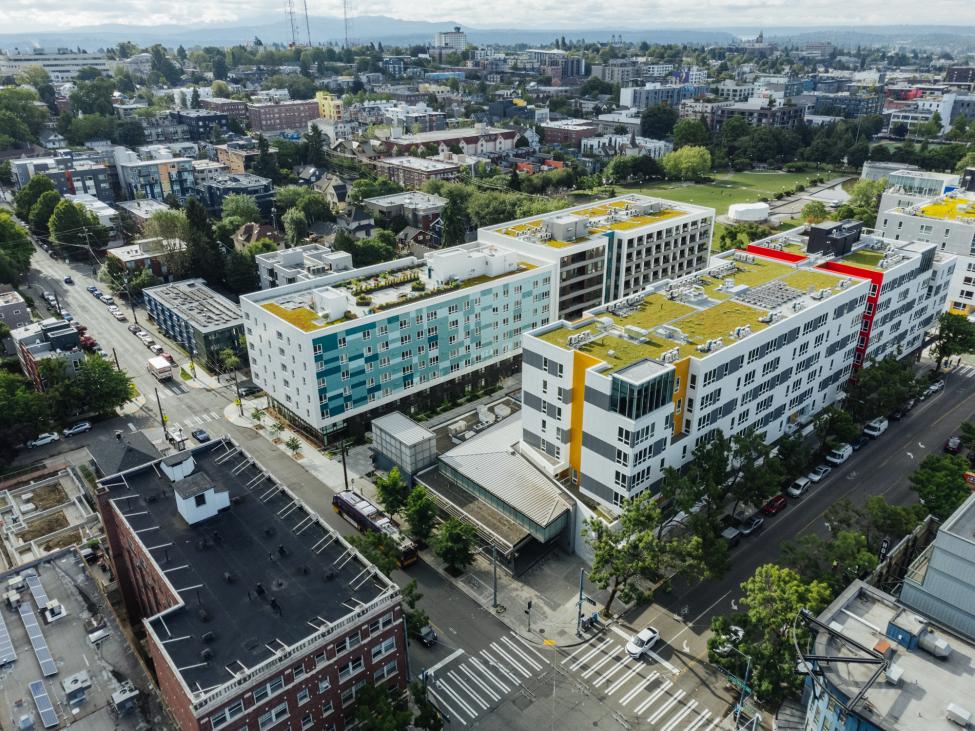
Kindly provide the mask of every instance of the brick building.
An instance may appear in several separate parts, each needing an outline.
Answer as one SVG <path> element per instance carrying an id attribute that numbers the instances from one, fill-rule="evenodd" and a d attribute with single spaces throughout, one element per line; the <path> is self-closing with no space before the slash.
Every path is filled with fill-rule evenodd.
<path id="1" fill-rule="evenodd" d="M 545 144 L 559 144 L 578 149 L 582 139 L 596 136 L 599 128 L 592 122 L 575 119 L 569 119 L 549 122 L 542 124 L 543 137 Z"/>
<path id="2" fill-rule="evenodd" d="M 319 107 L 318 102 L 311 100 L 298 100 L 266 103 L 248 104 L 248 115 L 252 130 L 256 132 L 262 132 L 288 130 L 305 130 L 309 121 L 319 118 Z"/>
<path id="3" fill-rule="evenodd" d="M 341 730 L 350 727 L 357 692 L 368 683 L 405 687 L 409 676 L 400 590 L 277 480 L 263 470 L 231 440 L 223 438 L 105 478 L 98 483 L 97 498 L 119 587 L 131 621 L 143 623 L 147 648 L 163 700 L 183 731 L 207 731 L 275 728 Z"/>
<path id="4" fill-rule="evenodd" d="M 380 159 L 376 163 L 376 167 L 379 174 L 387 177 L 408 189 L 417 189 L 430 179 L 454 179 L 460 174 L 460 167 L 454 164 L 426 158 L 407 156 L 399 156 Z"/>
<path id="5" fill-rule="evenodd" d="M 230 118 L 242 120 L 247 119 L 248 115 L 247 107 L 247 103 L 243 101 L 221 97 L 212 97 L 214 98 L 200 100 L 200 108 L 224 113 Z"/>

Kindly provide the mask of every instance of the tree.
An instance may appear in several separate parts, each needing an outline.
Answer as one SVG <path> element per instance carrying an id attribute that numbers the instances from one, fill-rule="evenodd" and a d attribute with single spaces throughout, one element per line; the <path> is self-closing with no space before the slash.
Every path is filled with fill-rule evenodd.
<path id="1" fill-rule="evenodd" d="M 273 156 L 270 151 L 270 146 L 263 134 L 258 134 L 258 154 L 254 164 L 253 170 L 256 174 L 273 180 L 277 179 L 279 172 Z"/>
<path id="2" fill-rule="evenodd" d="M 100 76 L 98 78 L 87 81 L 75 81 L 75 89 L 70 95 L 71 109 L 74 114 L 87 115 L 98 115 L 106 117 L 114 116 L 114 108 L 112 102 L 116 84 L 110 79 Z"/>
<path id="3" fill-rule="evenodd" d="M 14 456 L 17 445 L 50 427 L 50 419 L 44 394 L 37 392 L 29 382 L 20 374 L 0 369 L 0 461 L 7 462 Z"/>
<path id="4" fill-rule="evenodd" d="M 642 112 L 640 122 L 641 136 L 656 139 L 662 139 L 670 135 L 678 119 L 678 112 L 669 106 L 652 106 Z"/>
<path id="5" fill-rule="evenodd" d="M 34 205 L 43 194 L 50 191 L 56 192 L 55 185 L 50 178 L 42 174 L 36 174 L 14 195 L 14 206 L 17 217 L 23 221 L 28 222 L 30 212 Z"/>
<path id="6" fill-rule="evenodd" d="M 655 580 L 666 579 L 679 572 L 697 573 L 701 571 L 701 541 L 697 536 L 688 540 L 683 537 L 666 538 L 661 536 L 662 518 L 655 498 L 648 490 L 635 498 L 624 503 L 619 519 L 619 531 L 613 531 L 598 515 L 585 523 L 584 536 L 594 555 L 589 578 L 600 589 L 609 589 L 610 593 L 604 609 L 606 616 L 611 614 L 613 603 L 618 595 L 623 602 L 645 601 L 653 594 L 641 583 L 640 579 Z"/>
<path id="7" fill-rule="evenodd" d="M 970 450 L 975 450 L 975 422 L 969 421 L 965 421 L 960 424 L 960 438 L 963 447 Z"/>
<path id="8" fill-rule="evenodd" d="M 827 540 L 813 533 L 806 533 L 791 541 L 787 541 L 783 546 L 783 562 L 795 569 L 805 581 L 820 581 L 828 585 L 834 594 L 839 592 L 853 580 L 857 578 L 863 578 L 875 569 L 878 563 L 877 553 L 869 548 L 866 536 L 860 532 L 843 530 L 835 532 L 832 538 Z"/>
<path id="9" fill-rule="evenodd" d="M 883 496 L 876 495 L 868 497 L 862 506 L 857 506 L 846 497 L 837 501 L 826 510 L 824 517 L 829 529 L 835 534 L 844 531 L 853 531 L 864 534 L 869 550 L 874 553 L 878 553 L 883 539 L 888 538 L 895 542 L 911 532 L 927 514 L 927 510 L 920 504 L 906 506 L 890 505 Z"/>
<path id="10" fill-rule="evenodd" d="M 192 90 L 190 104 L 190 108 L 195 109 L 200 109 L 200 93 L 198 87 L 194 86 Z"/>
<path id="11" fill-rule="evenodd" d="M 778 491 L 784 475 L 780 461 L 772 455 L 772 446 L 766 443 L 763 434 L 753 427 L 734 435 L 731 439 L 732 446 L 730 479 L 726 482 L 728 493 L 735 501 L 732 510 L 732 515 L 736 514 L 738 506 L 742 503 L 755 507 L 759 507 Z"/>
<path id="12" fill-rule="evenodd" d="M 55 209 L 62 199 L 61 194 L 54 190 L 43 192 L 32 207 L 28 218 L 31 229 L 36 233 L 42 236 L 47 236 L 49 232 L 49 221 Z"/>
<path id="13" fill-rule="evenodd" d="M 401 731 L 412 726 L 413 714 L 400 697 L 395 697 L 389 685 L 378 685 L 366 684 L 355 692 L 355 714 L 356 728 L 362 731 Z"/>
<path id="14" fill-rule="evenodd" d="M 859 434 L 859 430 L 853 418 L 850 414 L 834 405 L 829 405 L 817 415 L 814 424 L 815 432 L 820 441 L 822 450 L 827 452 L 836 448 L 841 444 L 853 441 Z"/>
<path id="15" fill-rule="evenodd" d="M 811 451 L 799 430 L 781 437 L 777 443 L 777 450 L 776 455 L 779 461 L 785 478 L 793 478 L 804 472 L 810 461 Z"/>
<path id="16" fill-rule="evenodd" d="M 405 615 L 407 631 L 410 636 L 417 636 L 422 628 L 429 624 L 429 618 L 425 611 L 417 607 L 417 603 L 424 595 L 419 592 L 417 581 L 413 578 L 407 585 L 403 587 L 402 594 L 403 600 L 407 607 Z"/>
<path id="17" fill-rule="evenodd" d="M 360 551 L 364 557 L 379 569 L 387 578 L 397 566 L 399 557 L 399 551 L 393 538 L 384 532 L 378 531 L 367 531 L 349 537 L 350 543 Z"/>
<path id="18" fill-rule="evenodd" d="M 309 229 L 308 221 L 303 212 L 297 208 L 293 208 L 285 213 L 281 218 L 285 233 L 285 242 L 288 247 L 294 247 L 299 245 L 307 236 Z"/>
<path id="19" fill-rule="evenodd" d="M 234 250 L 226 256 L 225 261 L 223 280 L 228 289 L 237 294 L 245 294 L 256 290 L 259 285 L 259 278 L 255 258 L 247 253 Z"/>
<path id="20" fill-rule="evenodd" d="M 101 225 L 97 217 L 80 204 L 67 200 L 60 200 L 49 220 L 49 228 L 50 236 L 55 243 L 74 249 L 92 247 L 102 248 L 107 244 L 109 236 L 108 230 Z"/>
<path id="21" fill-rule="evenodd" d="M 900 360 L 890 355 L 878 361 L 871 361 L 868 366 L 858 371 L 856 380 L 847 383 L 845 409 L 855 421 L 862 422 L 887 414 L 895 409 L 903 406 L 908 400 L 917 396 L 920 390 L 910 359 Z"/>
<path id="22" fill-rule="evenodd" d="M 419 681 L 412 681 L 409 687 L 411 696 L 416 712 L 412 724 L 413 728 L 424 731 L 442 731 L 444 724 L 441 714 L 427 696 L 425 685 Z"/>
<path id="23" fill-rule="evenodd" d="M 35 250 L 25 230 L 17 224 L 13 217 L 5 211 L 0 210 L 0 282 L 13 285 L 18 285 L 22 282 L 30 268 L 31 257 Z"/>
<path id="24" fill-rule="evenodd" d="M 823 222 L 828 216 L 828 212 L 825 205 L 820 201 L 811 201 L 802 208 L 800 216 L 805 222 L 813 224 Z"/>
<path id="25" fill-rule="evenodd" d="M 461 572 L 473 562 L 475 554 L 475 532 L 473 527 L 454 518 L 450 518 L 440 526 L 434 536 L 433 547 L 438 557 L 445 562 L 449 571 L 456 573 Z"/>
<path id="26" fill-rule="evenodd" d="M 668 177 L 683 180 L 695 180 L 706 176 L 711 169 L 711 157 L 709 152 L 706 148 L 697 146 L 686 146 L 668 153 L 663 157 L 662 164 L 663 169 Z"/>
<path id="27" fill-rule="evenodd" d="M 0 161 L 0 185 L 11 185 L 13 182 L 12 166 L 9 160 Z"/>
<path id="28" fill-rule="evenodd" d="M 403 480 L 398 467 L 393 467 L 386 476 L 378 475 L 375 481 L 379 501 L 386 512 L 392 516 L 398 514 L 407 504 L 412 488 Z"/>
<path id="29" fill-rule="evenodd" d="M 408 522 L 410 535 L 420 543 L 426 543 L 429 539 L 435 525 L 437 510 L 436 504 L 425 487 L 417 486 L 410 493 L 405 505 L 404 516 Z"/>
<path id="30" fill-rule="evenodd" d="M 286 440 L 284 444 L 286 448 L 290 451 L 293 458 L 297 458 L 297 454 L 301 447 L 301 441 L 297 437 L 293 435 Z"/>
<path id="31" fill-rule="evenodd" d="M 681 119 L 673 126 L 673 141 L 675 149 L 690 145 L 697 146 L 708 146 L 711 142 L 711 134 L 706 124 L 698 119 Z"/>
<path id="32" fill-rule="evenodd" d="M 945 521 L 973 491 L 965 480 L 964 475 L 969 468 L 966 458 L 959 455 L 941 455 L 933 454 L 926 457 L 910 477 L 912 486 L 929 512 L 940 520 Z"/>
<path id="33" fill-rule="evenodd" d="M 20 68 L 16 74 L 15 79 L 18 84 L 32 86 L 36 89 L 51 82 L 51 79 L 47 71 L 40 64 L 34 64 Z"/>
<path id="34" fill-rule="evenodd" d="M 959 174 L 964 173 L 965 169 L 969 167 L 975 167 L 975 151 L 973 151 L 965 154 L 958 162 L 955 168 L 955 172 Z M 962 120 L 962 117 L 958 118 Z"/>
<path id="35" fill-rule="evenodd" d="M 286 428 L 283 423 L 279 421 L 272 421 L 271 425 L 269 426 L 269 430 L 272 434 L 272 439 L 277 439 L 282 431 Z"/>
<path id="36" fill-rule="evenodd" d="M 240 219 L 244 222 L 249 222 L 260 223 L 262 219 L 261 213 L 254 197 L 246 194 L 232 194 L 227 196 L 223 201 L 221 209 L 221 215 L 223 218 L 234 217 Z"/>
<path id="37" fill-rule="evenodd" d="M 946 312 L 939 315 L 939 328 L 934 342 L 933 351 L 936 361 L 936 368 L 940 369 L 946 360 L 954 356 L 968 353 L 975 352 L 975 324 L 970 322 L 963 316 Z"/>
<path id="38" fill-rule="evenodd" d="M 441 213 L 441 246 L 446 247 L 453 246 L 464 242 L 466 238 L 467 224 L 467 216 L 461 197 L 452 189 L 447 196 L 447 201 Z"/>
<path id="39" fill-rule="evenodd" d="M 327 160 L 324 148 L 324 140 L 321 128 L 313 124 L 303 138 L 303 159 L 306 164 L 313 165 L 319 167 L 325 165 Z"/>

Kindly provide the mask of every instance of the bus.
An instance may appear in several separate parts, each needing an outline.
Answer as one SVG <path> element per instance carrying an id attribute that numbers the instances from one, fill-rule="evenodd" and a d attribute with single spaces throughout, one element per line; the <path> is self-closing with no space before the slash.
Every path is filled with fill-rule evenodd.
<path id="1" fill-rule="evenodd" d="M 398 566 L 405 568 L 417 562 L 418 552 L 416 544 L 407 536 L 401 532 L 397 523 L 385 514 L 374 504 L 354 491 L 347 490 L 335 494 L 332 500 L 333 510 L 345 518 L 361 531 L 381 532 L 392 538 L 399 551 Z"/>

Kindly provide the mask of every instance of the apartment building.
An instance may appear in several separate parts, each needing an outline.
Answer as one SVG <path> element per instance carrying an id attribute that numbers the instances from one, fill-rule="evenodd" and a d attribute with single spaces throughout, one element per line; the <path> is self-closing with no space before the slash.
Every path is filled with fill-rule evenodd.
<path id="1" fill-rule="evenodd" d="M 935 301 L 951 277 L 955 262 L 930 244 L 893 242 L 867 235 L 854 241 L 841 237 L 800 237 L 797 230 L 750 246 L 747 251 L 719 254 L 708 269 L 682 278 L 657 283 L 632 296 L 589 310 L 581 320 L 553 323 L 526 334 L 523 345 L 523 442 L 547 457 L 538 461 L 554 477 L 567 475 L 587 497 L 611 509 L 648 489 L 656 490 L 666 467 L 678 468 L 689 462 L 696 446 L 711 438 L 718 428 L 727 436 L 754 427 L 770 442 L 811 420 L 818 411 L 839 398 L 852 371 L 872 358 L 915 351 L 939 309 Z"/>
<path id="2" fill-rule="evenodd" d="M 516 141 L 522 134 L 516 130 L 479 125 L 474 127 L 458 128 L 408 134 L 388 139 L 388 144 L 396 154 L 410 154 L 422 148 L 436 147 L 439 154 L 450 152 L 453 146 L 461 147 L 461 154 L 483 156 L 512 151 Z"/>
<path id="3" fill-rule="evenodd" d="M 95 497 L 105 531 L 113 572 L 130 618 L 141 625 L 153 674 L 166 706 L 181 731 L 304 729 L 340 730 L 353 727 L 356 695 L 367 683 L 387 686 L 397 693 L 406 687 L 409 675 L 405 629 L 399 589 L 286 486 L 226 437 L 104 477 L 97 484 Z"/>
<path id="4" fill-rule="evenodd" d="M 887 210 L 880 209 L 877 220 L 877 228 L 884 236 L 897 240 L 913 240 L 933 242 L 940 250 L 958 257 L 958 264 L 946 296 L 948 309 L 957 314 L 968 315 L 975 310 L 975 194 L 963 191 L 954 191 L 945 195 L 920 201 L 904 207 L 897 207 Z"/>
<path id="5" fill-rule="evenodd" d="M 81 206 L 96 217 L 100 225 L 106 228 L 109 234 L 109 244 L 120 242 L 121 232 L 118 211 L 114 208 L 93 195 L 85 193 L 65 194 L 64 198 Z"/>
<path id="6" fill-rule="evenodd" d="M 373 213 L 388 220 L 403 217 L 409 225 L 428 232 L 440 218 L 442 212 L 447 203 L 447 199 L 439 196 L 419 191 L 405 191 L 405 192 L 364 199 L 362 203 L 364 207 Z"/>
<path id="7" fill-rule="evenodd" d="M 149 238 L 136 240 L 129 244 L 109 249 L 105 252 L 106 256 L 114 258 L 126 270 L 133 273 L 143 269 L 149 269 L 153 275 L 166 282 L 173 279 L 168 267 L 169 258 L 174 254 L 185 250 L 186 243 L 178 239 L 169 239 L 165 240 L 160 237 Z"/>
<path id="8" fill-rule="evenodd" d="M 322 438 L 346 428 L 356 433 L 366 430 L 370 419 L 392 409 L 407 411 L 421 399 L 443 400 L 441 386 L 483 382 L 515 367 L 523 332 L 550 321 L 555 283 L 552 264 L 507 246 L 477 242 L 425 255 L 424 259 L 410 257 L 244 295 L 241 300 L 252 377 L 267 393 L 277 411 L 310 434 Z"/>
<path id="9" fill-rule="evenodd" d="M 23 372 L 38 391 L 43 391 L 46 385 L 40 366 L 41 362 L 48 359 L 56 359 L 64 363 L 65 371 L 69 377 L 75 376 L 86 356 L 80 345 L 80 335 L 77 329 L 67 322 L 58 318 L 51 318 L 31 323 L 28 316 L 28 324 L 11 330 L 10 336 Z"/>
<path id="10" fill-rule="evenodd" d="M 120 188 L 124 197 L 129 200 L 148 199 L 164 201 L 170 194 L 182 203 L 193 193 L 195 182 L 192 159 L 183 157 L 173 157 L 166 159 L 142 159 L 135 153 L 124 148 L 115 148 L 115 162 Z"/>
<path id="11" fill-rule="evenodd" d="M 341 98 L 328 91 L 317 91 L 315 97 L 318 107 L 320 118 L 331 121 L 341 121 L 345 119 L 343 102 Z"/>
<path id="12" fill-rule="evenodd" d="M 635 61 L 624 59 L 611 59 L 607 64 L 593 64 L 589 75 L 608 83 L 624 85 L 629 85 L 641 77 L 642 71 Z"/>
<path id="13" fill-rule="evenodd" d="M 208 99 L 200 98 L 200 108 L 207 110 L 211 110 L 225 114 L 229 118 L 240 120 L 246 120 L 248 116 L 247 111 L 247 103 L 244 101 L 220 97 L 213 97 Z"/>
<path id="14" fill-rule="evenodd" d="M 460 176 L 460 169 L 458 165 L 428 158 L 409 156 L 399 156 L 379 159 L 375 163 L 376 169 L 379 174 L 388 178 L 408 189 L 417 189 L 423 186 L 427 181 L 436 179 L 443 180 L 449 180 Z"/>
<path id="15" fill-rule="evenodd" d="M 780 128 L 793 128 L 801 123 L 805 115 L 804 107 L 796 105 L 770 106 L 763 100 L 742 102 L 726 106 L 719 107 L 714 110 L 714 129 L 719 130 L 727 120 L 734 116 L 743 117 L 750 125 Z"/>
<path id="16" fill-rule="evenodd" d="M 717 84 L 714 88 L 715 93 L 718 99 L 725 101 L 739 102 L 746 101 L 755 94 L 755 84 L 745 83 L 730 79 L 726 79 Z"/>
<path id="17" fill-rule="evenodd" d="M 260 284 L 262 290 L 317 278 L 332 272 L 348 271 L 352 269 L 352 256 L 348 252 L 336 251 L 320 244 L 307 244 L 302 246 L 259 254 L 255 258 Z"/>
<path id="18" fill-rule="evenodd" d="M 484 228 L 478 231 L 479 240 L 517 249 L 553 263 L 558 274 L 557 300 L 552 304 L 557 318 L 570 320 L 578 318 L 588 309 L 641 291 L 651 282 L 683 276 L 707 266 L 714 215 L 713 209 L 631 194 Z"/>
<path id="19" fill-rule="evenodd" d="M 51 157 L 14 159 L 10 161 L 12 175 L 17 186 L 22 188 L 34 175 L 44 175 L 52 180 L 56 188 L 62 195 L 73 194 L 91 194 L 106 203 L 113 203 L 115 199 L 109 162 L 112 156 L 99 153 L 77 153 L 69 151 L 62 151 Z"/>
<path id="20" fill-rule="evenodd" d="M 589 137 L 595 137 L 598 133 L 598 129 L 595 124 L 587 120 L 573 119 L 546 122 L 540 125 L 545 143 L 550 144 L 559 144 L 577 149 L 579 149 L 582 140 Z"/>
<path id="21" fill-rule="evenodd" d="M 434 37 L 433 44 L 434 48 L 443 48 L 458 53 L 462 53 L 467 48 L 467 38 L 466 34 L 459 26 L 455 26 L 452 31 L 447 31 L 437 32 Z"/>
<path id="22" fill-rule="evenodd" d="M 583 138 L 580 143 L 580 150 L 583 155 L 597 155 L 609 157 L 620 155 L 647 155 L 655 159 L 660 159 L 674 148 L 670 142 L 635 135 L 617 134 L 603 134 L 598 136 Z"/>
<path id="23" fill-rule="evenodd" d="M 91 67 L 96 69 L 103 75 L 110 76 L 118 65 L 117 61 L 105 53 L 91 52 L 80 52 L 65 48 L 60 48 L 55 51 L 47 51 L 39 48 L 27 53 L 9 52 L 0 53 L 0 76 L 15 76 L 23 69 L 33 66 L 39 66 L 47 72 L 53 82 L 59 83 L 73 80 L 81 68 Z"/>
<path id="24" fill-rule="evenodd" d="M 31 312 L 24 299 L 18 292 L 10 290 L 0 292 L 0 321 L 8 327 L 10 331 L 28 325 L 32 320 Z M 15 347 L 12 339 L 8 335 L 2 339 L 2 351 L 7 355 L 15 355 Z"/>
<path id="25" fill-rule="evenodd" d="M 635 108 L 641 110 L 656 106 L 669 106 L 676 109 L 679 105 L 681 100 L 686 97 L 683 86 L 667 85 L 654 82 L 649 82 L 643 86 L 626 87 L 620 88 L 620 106 L 626 108 Z"/>
<path id="26" fill-rule="evenodd" d="M 270 179 L 249 173 L 221 173 L 208 176 L 205 180 L 197 183 L 194 194 L 213 216 L 221 216 L 224 199 L 231 195 L 247 195 L 252 197 L 264 216 L 269 217 L 274 199 L 274 185 Z"/>
<path id="27" fill-rule="evenodd" d="M 186 125 L 189 132 L 190 139 L 194 141 L 211 140 L 215 135 L 221 137 L 229 132 L 229 118 L 226 113 L 211 109 L 181 109 L 169 112 L 178 124 Z"/>
<path id="28" fill-rule="evenodd" d="M 248 116 L 252 130 L 258 132 L 267 132 L 293 130 L 305 130 L 309 121 L 319 118 L 319 107 L 318 102 L 311 100 L 288 101 L 248 104 Z"/>

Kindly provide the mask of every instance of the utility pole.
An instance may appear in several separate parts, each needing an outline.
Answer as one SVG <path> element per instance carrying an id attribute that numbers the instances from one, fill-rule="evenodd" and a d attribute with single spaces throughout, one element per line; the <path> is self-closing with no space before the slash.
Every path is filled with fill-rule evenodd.
<path id="1" fill-rule="evenodd" d="M 113 355 L 116 365 L 118 371 L 122 370 L 120 365 L 119 362 L 116 350 L 113 346 L 112 351 Z"/>
<path id="2" fill-rule="evenodd" d="M 576 635 L 580 637 L 581 633 L 582 607 L 584 599 L 583 591 L 584 589 L 584 582 L 585 568 L 580 568 L 579 587 L 579 596 L 577 606 L 577 624 Z"/>
<path id="3" fill-rule="evenodd" d="M 234 378 L 234 382 L 236 393 L 236 399 L 239 410 L 240 416 L 244 416 L 243 406 L 242 402 L 242 398 L 239 385 L 238 376 L 238 369 L 235 368 L 233 371 Z"/>
<path id="4" fill-rule="evenodd" d="M 130 285 L 130 278 L 127 272 L 124 281 L 126 289 L 126 294 L 129 301 L 133 319 L 134 324 L 138 325 L 136 310 L 134 301 L 131 294 Z"/>
<path id="5" fill-rule="evenodd" d="M 497 557 L 496 555 L 497 551 L 496 546 L 492 545 L 492 555 L 493 577 L 493 601 L 492 608 L 496 609 L 498 605 L 497 590 Z"/>
<path id="6" fill-rule="evenodd" d="M 307 0 L 303 0 L 305 21 L 306 27 L 307 45 L 311 48 L 310 24 L 309 20 Z"/>
<path id="7" fill-rule="evenodd" d="M 531 631 L 531 618 L 532 600 L 528 600 L 527 605 L 525 612 L 527 616 L 527 627 L 529 634 Z"/>
<path id="8" fill-rule="evenodd" d="M 166 423 L 166 417 L 164 414 L 158 390 L 158 387 L 154 387 L 154 389 L 157 401 L 157 406 L 159 411 L 160 417 L 160 421 L 161 425 L 165 433 Z"/>
<path id="9" fill-rule="evenodd" d="M 348 0 L 343 0 L 344 29 L 344 41 L 346 49 L 350 48 L 349 27 Z"/>
<path id="10" fill-rule="evenodd" d="M 348 451 L 348 446 L 347 441 L 343 440 L 341 447 L 341 455 L 342 459 L 343 473 L 345 489 L 347 492 L 349 489 L 349 485 L 347 468 L 346 459 Z"/>

